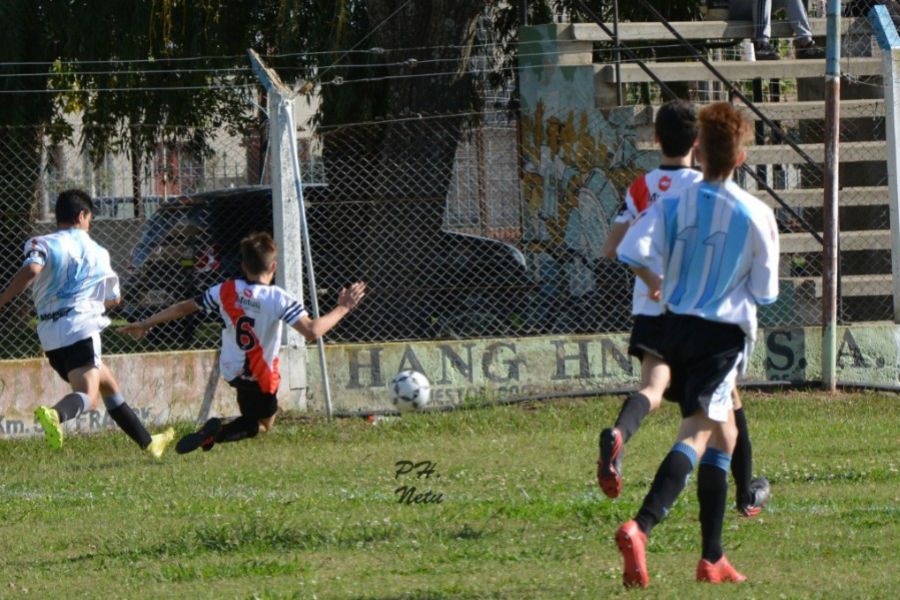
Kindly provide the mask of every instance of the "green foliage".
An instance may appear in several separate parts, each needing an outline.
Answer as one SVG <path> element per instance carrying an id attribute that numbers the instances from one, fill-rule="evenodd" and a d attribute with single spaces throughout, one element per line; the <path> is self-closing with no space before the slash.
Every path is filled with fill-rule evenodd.
<path id="1" fill-rule="evenodd" d="M 328 422 L 313 418 L 283 419 L 269 436 L 151 463 L 121 432 L 68 439 L 60 454 L 50 453 L 39 440 L 0 441 L 0 519 L 4 524 L 4 551 L 0 574 L 4 595 L 28 594 L 35 597 L 374 598 L 599 598 L 622 594 L 620 558 L 612 538 L 616 526 L 634 515 L 677 429 L 678 410 L 670 403 L 648 418 L 626 449 L 624 495 L 614 502 L 599 494 L 594 477 L 597 430 L 615 419 L 619 398 L 594 399 L 408 416 L 373 426 L 358 418 Z M 757 519 L 739 519 L 732 510 L 733 486 L 730 490 L 723 540 L 730 560 L 751 578 L 747 585 L 721 587 L 698 585 L 692 580 L 700 544 L 694 479 L 649 541 L 650 597 L 677 598 L 808 598 L 891 598 L 900 581 L 897 570 L 890 568 L 900 530 L 896 494 L 899 482 L 895 431 L 900 413 L 897 397 L 878 393 L 767 395 L 744 393 L 758 473 L 771 479 L 774 499 Z M 394 490 L 405 483 L 444 494 L 441 504 L 399 505 Z M 395 477 L 397 460 L 435 460 L 435 474 L 429 478 Z"/>

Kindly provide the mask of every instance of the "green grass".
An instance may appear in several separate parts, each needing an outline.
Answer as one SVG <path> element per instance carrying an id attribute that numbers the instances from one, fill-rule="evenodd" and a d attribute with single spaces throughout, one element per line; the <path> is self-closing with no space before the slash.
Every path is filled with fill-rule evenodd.
<path id="1" fill-rule="evenodd" d="M 68 439 L 61 453 L 53 454 L 38 440 L 0 442 L 0 597 L 217 598 L 601 598 L 622 593 L 619 555 L 612 539 L 616 527 L 635 513 L 660 460 L 672 443 L 678 414 L 671 404 L 649 419 L 626 448 L 624 496 L 613 502 L 600 495 L 593 478 L 598 428 L 614 419 L 620 399 L 598 399 L 412 416 L 371 426 L 359 418 L 331 423 L 306 419 L 285 420 L 265 439 L 218 445 L 212 452 L 168 457 L 153 465 L 120 433 Z M 900 585 L 897 563 L 900 547 L 897 425 L 900 413 L 897 397 L 871 393 L 830 397 L 815 394 L 745 395 L 758 472 L 772 480 L 774 500 L 759 518 L 744 521 L 728 510 L 723 541 L 731 561 L 751 578 L 747 584 L 723 588 L 693 583 L 699 551 L 696 493 L 693 481 L 649 541 L 650 590 L 634 596 L 674 598 L 890 598 Z M 394 490 L 404 483 L 444 496 L 441 504 L 400 505 Z M 394 478 L 397 460 L 436 461 L 436 472 L 430 479 Z"/>

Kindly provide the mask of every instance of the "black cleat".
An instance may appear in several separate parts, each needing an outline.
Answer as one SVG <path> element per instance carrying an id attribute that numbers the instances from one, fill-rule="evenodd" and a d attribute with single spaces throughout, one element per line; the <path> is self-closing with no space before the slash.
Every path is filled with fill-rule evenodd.
<path id="1" fill-rule="evenodd" d="M 201 448 L 205 451 L 210 450 L 215 443 L 215 437 L 222 428 L 222 423 L 220 419 L 216 418 L 210 418 L 197 432 L 186 435 L 179 440 L 176 445 L 176 453 L 181 454 L 185 454 Z"/>
<path id="2" fill-rule="evenodd" d="M 622 449 L 624 444 L 621 433 L 615 428 L 607 428 L 601 432 L 599 444 L 600 457 L 598 461 L 597 476 L 599 486 L 605 495 L 611 498 L 617 498 L 620 494 L 622 489 L 621 462 Z"/>
<path id="3" fill-rule="evenodd" d="M 742 516 L 750 518 L 757 516 L 762 510 L 770 498 L 771 492 L 770 484 L 767 478 L 763 477 L 758 477 L 751 480 L 749 491 L 751 503 L 737 506 L 738 513 Z"/>

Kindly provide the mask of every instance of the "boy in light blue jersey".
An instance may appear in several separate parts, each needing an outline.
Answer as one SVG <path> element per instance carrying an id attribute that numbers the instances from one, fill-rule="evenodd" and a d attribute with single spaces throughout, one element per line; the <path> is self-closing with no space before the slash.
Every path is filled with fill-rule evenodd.
<path id="1" fill-rule="evenodd" d="M 151 437 L 123 397 L 111 372 L 101 361 L 100 333 L 111 323 L 104 312 L 120 302 L 118 277 L 112 269 L 108 252 L 88 236 L 93 214 L 93 204 L 89 195 L 80 190 L 67 190 L 60 193 L 55 207 L 57 232 L 29 239 L 24 246 L 25 261 L 0 297 L 0 308 L 31 285 L 38 320 L 37 332 L 43 349 L 52 367 L 72 387 L 72 393 L 65 395 L 54 407 L 40 406 L 35 412 L 36 420 L 41 424 L 48 444 L 52 449 L 60 449 L 63 441 L 62 423 L 97 407 L 101 395 L 110 417 L 141 447 L 158 460 L 174 436 L 174 429 Z"/>
<path id="2" fill-rule="evenodd" d="M 683 190 L 679 195 L 660 199 L 633 224 L 618 249 L 618 256 L 647 284 L 651 296 L 661 301 L 667 313 L 663 354 L 671 370 L 670 397 L 680 404 L 683 418 L 676 442 L 660 467 L 637 516 L 620 527 L 615 537 L 625 562 L 624 585 L 647 587 L 646 546 L 648 533 L 667 514 L 699 459 L 698 490 L 703 548 L 696 572 L 696 580 L 717 583 L 747 579 L 733 568 L 722 550 L 721 535 L 727 491 L 727 474 L 737 433 L 732 398 L 736 377 L 745 368 L 756 333 L 756 306 L 776 300 L 778 287 L 778 235 L 773 211 L 730 179 L 734 169 L 746 159 L 743 146 L 751 131 L 748 121 L 729 103 L 716 103 L 701 109 L 697 156 L 703 168 L 703 180 Z"/>
<path id="3" fill-rule="evenodd" d="M 614 426 L 604 428 L 599 435 L 599 458 L 597 462 L 597 481 L 603 493 L 611 498 L 619 497 L 623 486 L 622 466 L 624 447 L 636 432 L 647 415 L 659 408 L 670 380 L 669 367 L 661 357 L 666 321 L 662 304 L 649 298 L 647 288 L 640 278 L 635 279 L 633 309 L 634 320 L 627 353 L 641 362 L 640 388 L 626 398 L 617 416 Z M 699 133 L 697 111 L 693 104 L 684 100 L 673 100 L 659 107 L 654 125 L 655 137 L 661 152 L 661 163 L 658 168 L 637 177 L 628 189 L 623 209 L 615 219 L 603 248 L 604 256 L 616 259 L 618 247 L 632 223 L 660 198 L 679 195 L 684 189 L 702 180 L 702 173 L 691 168 L 693 151 Z M 738 435 L 731 465 L 736 491 L 736 507 L 739 514 L 746 517 L 758 516 L 769 497 L 770 489 L 766 477 L 753 478 L 752 447 L 747 419 L 736 388 L 733 401 Z"/>

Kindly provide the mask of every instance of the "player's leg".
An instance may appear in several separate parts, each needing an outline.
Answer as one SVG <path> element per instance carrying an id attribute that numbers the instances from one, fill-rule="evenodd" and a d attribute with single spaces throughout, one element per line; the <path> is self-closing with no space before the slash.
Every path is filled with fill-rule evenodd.
<path id="1" fill-rule="evenodd" d="M 641 386 L 639 390 L 627 398 L 622 407 L 614 427 L 622 434 L 624 444 L 634 435 L 647 415 L 659 408 L 664 393 L 670 379 L 670 373 L 668 365 L 659 357 L 649 353 L 645 353 L 641 362 Z"/>
<path id="2" fill-rule="evenodd" d="M 605 429 L 601 432 L 599 444 L 600 455 L 597 476 L 601 489 L 608 497 L 617 498 L 622 490 L 621 463 L 624 444 L 633 436 L 646 416 L 658 408 L 661 403 L 663 393 L 669 380 L 669 368 L 660 358 L 645 353 L 641 364 L 642 374 L 641 389 L 627 397 L 618 416 L 614 427 Z"/>
<path id="3" fill-rule="evenodd" d="M 636 517 L 622 525 L 617 531 L 615 538 L 624 560 L 623 582 L 626 587 L 646 587 L 649 583 L 649 574 L 646 563 L 646 548 L 648 536 L 652 530 L 665 516 L 683 489 L 697 461 L 698 447 L 702 453 L 710 433 L 708 428 L 702 429 L 698 426 L 703 423 L 698 417 L 690 417 L 683 420 L 678 439 L 658 468 L 650 489 Z"/>
<path id="4" fill-rule="evenodd" d="M 258 420 L 259 429 L 259 433 L 263 434 L 271 431 L 274 427 L 276 415 L 273 415 L 267 418 L 263 418 Z"/>
<path id="5" fill-rule="evenodd" d="M 264 394 L 255 383 L 233 380 L 228 383 L 236 389 L 240 416 L 225 424 L 219 418 L 211 418 L 196 432 L 183 437 L 179 441 L 176 446 L 176 452 L 183 454 L 201 448 L 205 451 L 211 450 L 216 443 L 233 442 L 254 437 L 260 432 L 260 420 L 274 415 L 277 407 L 269 413 L 270 399 L 274 401 L 274 394 Z"/>
<path id="6" fill-rule="evenodd" d="M 664 334 L 664 317 L 651 317 L 638 314 L 633 328 L 628 350 L 629 355 L 637 357 L 641 362 L 641 376 L 640 389 L 626 398 L 618 415 L 614 427 L 605 429 L 600 433 L 597 476 L 599 487 L 608 497 L 615 498 L 619 496 L 622 487 L 621 468 L 622 453 L 624 445 L 637 431 L 645 417 L 660 406 L 664 392 L 669 383 L 670 377 L 669 367 L 661 359 L 660 343 Z"/>
<path id="7" fill-rule="evenodd" d="M 105 364 L 101 364 L 99 370 L 100 380 L 99 384 L 100 394 L 109 415 L 119 427 L 142 449 L 146 450 L 156 459 L 160 459 L 168 445 L 174 437 L 174 429 L 168 428 L 165 432 L 152 436 L 143 425 L 137 415 L 124 399 L 119 386 L 113 374 Z"/>
<path id="8" fill-rule="evenodd" d="M 734 412 L 737 435 L 736 443 L 731 463 L 731 470 L 736 486 L 736 508 L 739 514 L 746 517 L 753 517 L 759 514 L 767 502 L 770 496 L 770 487 L 768 479 L 764 477 L 753 478 L 752 447 L 746 417 L 736 388 L 733 395 L 735 408 Z"/>
<path id="9" fill-rule="evenodd" d="M 99 400 L 99 359 L 95 350 L 95 345 L 99 345 L 99 335 L 95 338 L 87 338 L 69 346 L 47 352 L 46 354 L 52 368 L 70 385 L 72 392 L 67 394 L 52 407 L 40 405 L 35 411 L 35 419 L 42 426 L 47 444 L 51 449 L 60 449 L 63 442 L 63 432 L 62 423 L 75 418 L 84 412 L 96 408 Z"/>
<path id="10" fill-rule="evenodd" d="M 713 422 L 708 444 L 700 460 L 697 491 L 700 509 L 699 514 L 702 542 L 702 555 L 696 570 L 696 580 L 710 583 L 739 582 L 746 580 L 745 576 L 736 571 L 725 555 L 721 539 L 727 495 L 727 475 L 732 452 L 737 438 L 737 431 L 735 426 L 734 411 L 729 411 L 726 422 Z"/>
<path id="11" fill-rule="evenodd" d="M 710 432 L 707 445 L 703 448 L 695 447 L 700 457 L 697 491 L 700 510 L 699 518 L 701 526 L 702 554 L 696 570 L 696 580 L 717 583 L 728 581 L 738 582 L 747 579 L 731 566 L 724 554 L 721 538 L 728 487 L 727 478 L 737 436 L 733 398 L 733 392 L 742 359 L 742 344 L 738 344 L 738 337 L 744 337 L 732 329 L 720 328 L 723 339 L 734 337 L 732 347 L 726 342 L 725 348 L 698 364 L 696 384 L 698 402 L 702 408 L 701 416 Z M 706 333 L 712 338 L 717 334 L 718 327 L 711 325 Z"/>
<path id="12" fill-rule="evenodd" d="M 267 431 L 266 425 L 274 424 L 274 417 L 277 411 L 277 400 L 274 394 L 265 393 L 257 388 L 238 389 L 238 400 L 241 416 L 225 425 L 216 437 L 216 442 L 235 442 L 254 437 L 260 433 Z"/>
<path id="13" fill-rule="evenodd" d="M 751 504 L 750 491 L 750 483 L 752 475 L 752 449 L 746 420 L 741 401 L 736 388 L 733 395 L 735 421 L 737 432 L 737 439 L 731 463 L 731 471 L 736 485 L 736 503 L 739 513 L 743 507 L 747 507 Z M 745 516 L 756 516 L 754 512 Z"/>
<path id="14" fill-rule="evenodd" d="M 237 390 L 237 399 L 241 415 L 224 425 L 217 419 L 210 419 L 199 432 L 187 436 L 180 441 L 177 449 L 180 453 L 189 452 L 199 446 L 205 451 L 210 450 L 216 443 L 235 442 L 255 437 L 260 433 L 264 433 L 272 428 L 277 410 L 277 399 L 275 394 L 264 393 L 255 386 L 238 385 Z M 190 447 L 189 440 L 200 441 L 197 445 Z"/>

